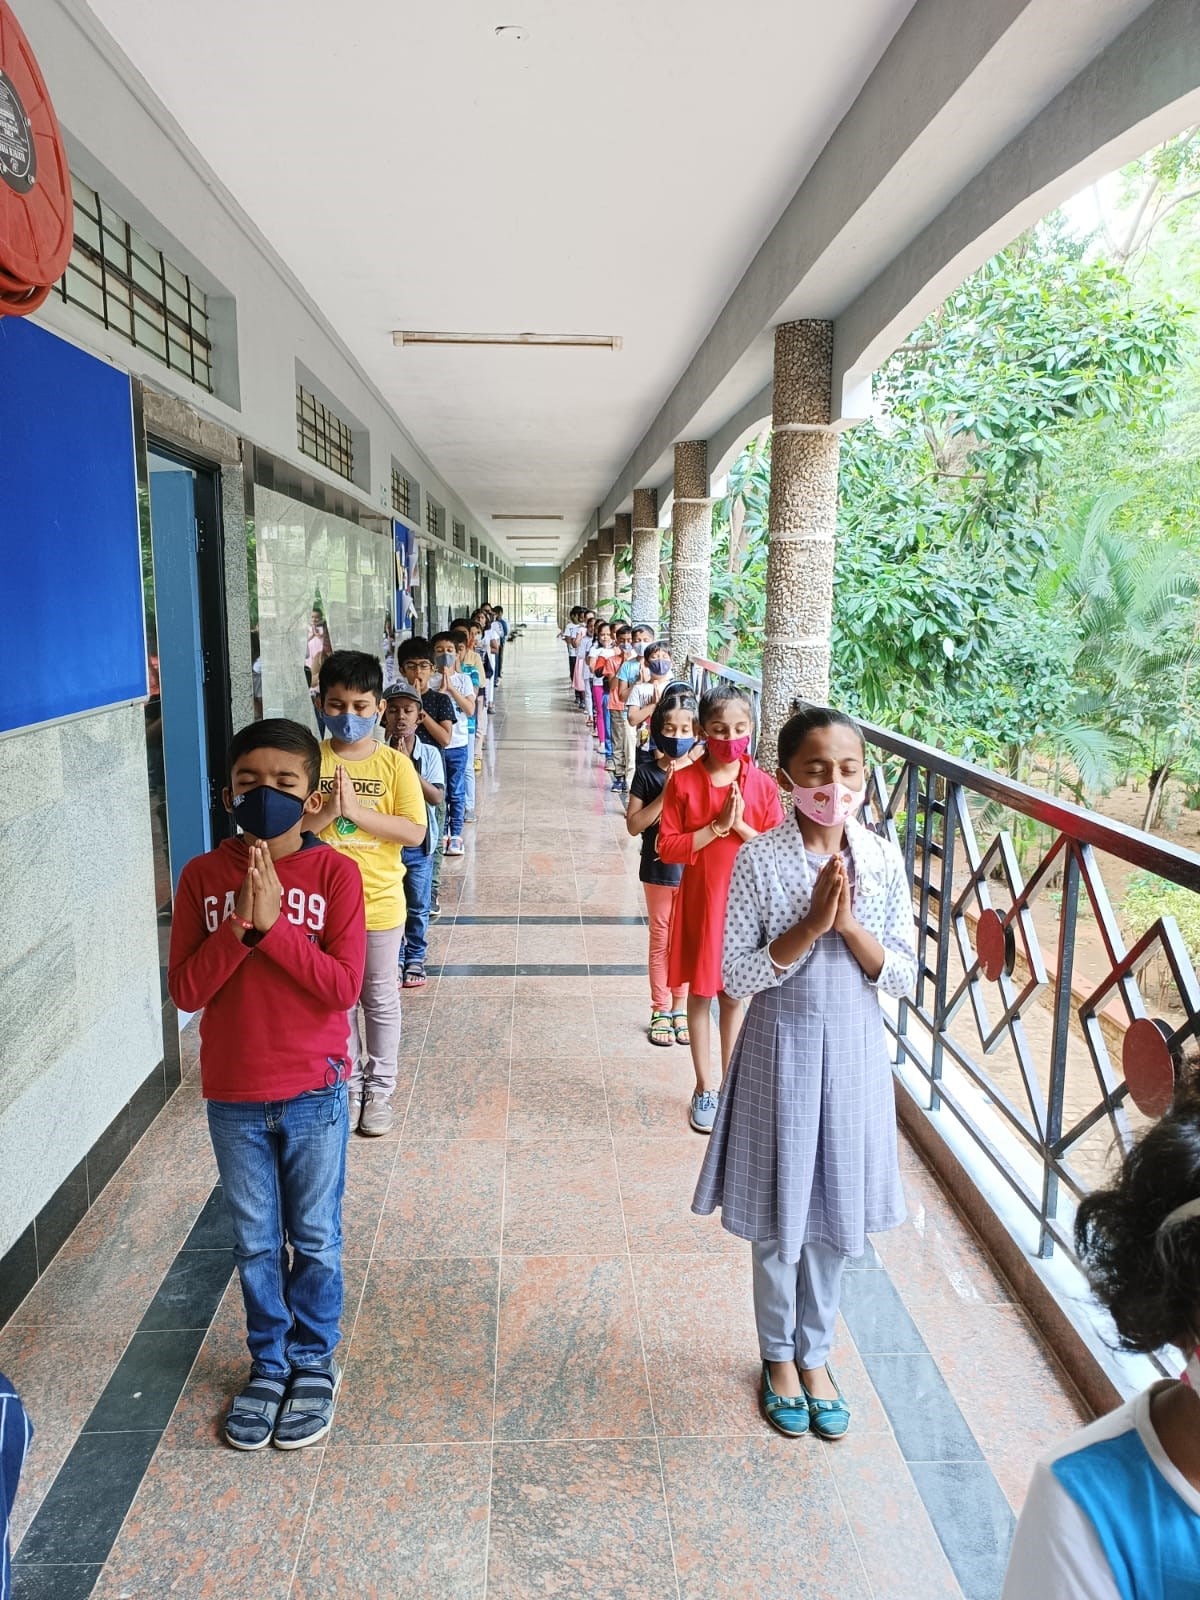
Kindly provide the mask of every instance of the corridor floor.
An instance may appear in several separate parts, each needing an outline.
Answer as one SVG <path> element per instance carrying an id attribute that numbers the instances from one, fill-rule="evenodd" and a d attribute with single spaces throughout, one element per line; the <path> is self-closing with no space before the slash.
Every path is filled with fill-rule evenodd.
<path id="1" fill-rule="evenodd" d="M 16 1381 L 38 1430 L 15 1512 L 20 1600 L 182 1596 L 240 1600 L 576 1596 L 623 1600 L 796 1600 L 801 1597 L 995 1597 L 1013 1520 L 1036 1451 L 1079 1424 L 1080 1407 L 1002 1278 L 913 1151 L 902 1145 L 910 1218 L 848 1275 L 835 1371 L 855 1410 L 851 1435 L 837 1445 L 779 1439 L 758 1417 L 748 1248 L 688 1209 L 703 1142 L 687 1128 L 688 1051 L 649 1046 L 644 927 L 635 845 L 569 696 L 562 646 L 535 631 L 509 649 L 494 742 L 465 859 L 446 862 L 428 989 L 406 999 L 394 1137 L 352 1141 L 346 1217 L 345 1379 L 328 1443 L 300 1453 L 237 1454 L 218 1442 L 221 1415 L 246 1366 L 240 1310 L 188 1031 L 186 1080 L 0 1335 L 0 1367 Z"/>

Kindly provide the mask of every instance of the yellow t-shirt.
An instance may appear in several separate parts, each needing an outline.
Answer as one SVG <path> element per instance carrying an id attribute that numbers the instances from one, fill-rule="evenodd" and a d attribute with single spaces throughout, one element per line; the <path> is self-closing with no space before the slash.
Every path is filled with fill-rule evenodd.
<path id="1" fill-rule="evenodd" d="M 377 744 L 373 755 L 354 762 L 335 756 L 328 739 L 321 742 L 321 792 L 324 797 L 332 793 L 336 766 L 343 765 L 351 777 L 358 801 L 368 808 L 426 825 L 425 799 L 412 760 L 385 745 Z M 404 923 L 406 914 L 403 880 L 402 844 L 377 838 L 342 817 L 320 832 L 321 838 L 358 863 L 363 883 L 368 931 L 390 930 Z"/>

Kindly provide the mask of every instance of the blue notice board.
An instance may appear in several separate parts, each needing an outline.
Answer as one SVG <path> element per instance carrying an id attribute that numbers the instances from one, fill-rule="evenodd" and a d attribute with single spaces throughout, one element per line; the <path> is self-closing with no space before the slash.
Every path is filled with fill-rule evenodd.
<path id="1" fill-rule="evenodd" d="M 131 390 L 128 376 L 21 317 L 0 317 L 0 579 L 4 648 L 0 672 L 0 734 L 148 696 L 147 667 Z"/>

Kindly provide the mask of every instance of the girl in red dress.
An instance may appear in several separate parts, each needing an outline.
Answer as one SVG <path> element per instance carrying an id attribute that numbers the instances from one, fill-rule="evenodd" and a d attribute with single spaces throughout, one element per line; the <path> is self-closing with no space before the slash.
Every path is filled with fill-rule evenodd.
<path id="1" fill-rule="evenodd" d="M 741 843 L 783 821 L 783 810 L 776 784 L 752 762 L 749 752 L 753 710 L 741 690 L 719 686 L 701 699 L 698 722 L 707 748 L 703 759 L 671 775 L 665 790 L 657 848 L 661 861 L 685 866 L 672 914 L 668 960 L 668 984 L 676 991 L 688 986 L 687 1018 L 696 1084 L 688 1119 L 696 1132 L 711 1133 L 718 1095 L 741 1022 L 741 1003 L 724 995 L 721 974 L 726 903 L 735 857 Z M 720 1010 L 721 1076 L 718 1080 L 710 1060 L 710 1011 L 714 995 Z"/>

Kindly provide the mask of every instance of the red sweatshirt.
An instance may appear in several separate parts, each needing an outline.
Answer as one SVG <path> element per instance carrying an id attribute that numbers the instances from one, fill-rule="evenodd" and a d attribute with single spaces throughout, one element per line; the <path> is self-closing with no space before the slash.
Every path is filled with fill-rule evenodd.
<path id="1" fill-rule="evenodd" d="M 168 991 L 179 1009 L 204 1012 L 200 1023 L 202 1093 L 207 1100 L 260 1102 L 284 1101 L 326 1084 L 331 1060 L 344 1061 L 348 1045 L 348 1010 L 359 998 L 365 960 L 366 938 L 362 880 L 356 863 L 307 833 L 304 847 L 274 863 L 283 889 L 281 912 L 273 927 L 254 942 L 241 942 L 229 918 L 248 868 L 248 847 L 240 836 L 189 862 L 182 872 L 175 900 L 168 966 Z"/>

